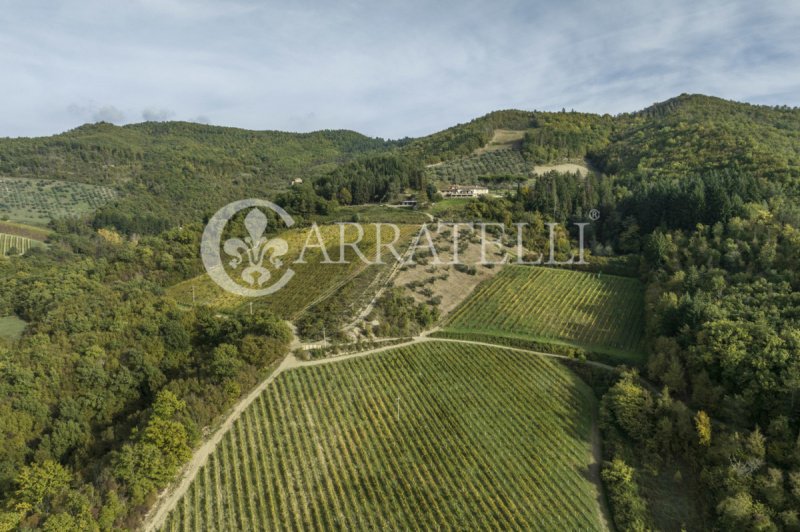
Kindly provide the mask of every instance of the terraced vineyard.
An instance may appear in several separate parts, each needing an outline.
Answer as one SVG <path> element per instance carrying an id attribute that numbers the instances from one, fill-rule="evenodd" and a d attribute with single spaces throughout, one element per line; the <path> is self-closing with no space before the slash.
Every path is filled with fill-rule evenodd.
<path id="1" fill-rule="evenodd" d="M 17 255 L 23 254 L 29 250 L 34 245 L 38 244 L 37 242 L 29 238 L 10 234 L 0 233 L 0 256 L 4 256 L 12 254 Z"/>
<path id="2" fill-rule="evenodd" d="M 78 215 L 90 212 L 105 204 L 117 196 L 116 190 L 108 187 L 63 181 L 21 178 L 0 178 L 0 215 L 19 222 L 37 224 L 45 224 L 54 217 Z"/>
<path id="3" fill-rule="evenodd" d="M 278 235 L 288 242 L 289 253 L 283 258 L 285 267 L 291 267 L 295 275 L 286 287 L 265 297 L 252 299 L 243 297 L 224 291 L 206 274 L 187 280 L 168 289 L 168 294 L 181 304 L 188 306 L 195 304 L 209 305 L 222 310 L 231 310 L 251 302 L 256 306 L 267 307 L 280 316 L 288 319 L 295 317 L 303 309 L 334 294 L 344 285 L 358 276 L 365 293 L 370 284 L 378 281 L 381 275 L 387 273 L 394 260 L 389 251 L 383 248 L 382 255 L 385 265 L 368 265 L 358 258 L 352 248 L 345 248 L 345 264 L 319 264 L 324 258 L 319 248 L 309 248 L 304 257 L 306 264 L 292 264 L 298 257 L 306 241 L 309 229 L 292 229 Z M 331 261 L 339 261 L 339 226 L 327 225 L 320 228 Z M 367 258 L 374 261 L 376 245 L 374 225 L 364 225 L 365 235 L 358 247 Z M 395 246 L 400 254 L 408 245 L 420 227 L 413 225 L 400 225 L 400 240 Z M 384 245 L 393 235 L 391 228 L 383 227 L 382 232 Z M 345 235 L 347 241 L 353 241 L 355 236 L 349 227 Z M 282 275 L 282 271 L 276 274 L 276 278 Z M 312 244 L 317 242 L 312 238 Z"/>
<path id="4" fill-rule="evenodd" d="M 597 488 L 590 478 L 592 418 L 596 403 L 590 388 L 564 367 L 548 359 L 504 349 L 430 341 L 349 360 L 291 370 L 280 375 L 236 421 L 163 525 L 163 530 L 411 530 L 464 529 L 603 530 Z"/>
<path id="5" fill-rule="evenodd" d="M 642 351 L 643 313 L 643 287 L 637 279 L 540 267 L 508 266 L 495 277 L 477 288 L 474 294 L 451 315 L 444 329 L 449 332 L 534 340 L 546 343 L 565 344 L 636 361 Z"/>
<path id="6" fill-rule="evenodd" d="M 443 182 L 461 184 L 473 184 L 479 182 L 481 177 L 492 176 L 514 176 L 528 179 L 533 166 L 527 162 L 518 150 L 510 149 L 502 149 L 487 152 L 446 162 L 435 166 L 427 167 L 426 172 L 430 180 Z"/>

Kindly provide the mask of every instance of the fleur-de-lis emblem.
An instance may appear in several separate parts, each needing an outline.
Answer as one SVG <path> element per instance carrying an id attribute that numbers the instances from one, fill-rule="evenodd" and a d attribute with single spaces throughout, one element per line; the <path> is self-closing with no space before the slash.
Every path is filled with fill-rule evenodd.
<path id="1" fill-rule="evenodd" d="M 281 267 L 284 263 L 278 258 L 288 252 L 288 245 L 286 241 L 280 238 L 266 239 L 264 235 L 268 224 L 267 218 L 262 211 L 254 207 L 245 217 L 244 224 L 248 234 L 244 239 L 234 238 L 226 240 L 223 246 L 224 253 L 233 258 L 228 263 L 234 270 L 244 263 L 243 256 L 247 259 L 248 264 L 242 271 L 240 275 L 242 279 L 251 286 L 263 286 L 271 277 L 270 271 L 262 265 L 267 256 L 270 264 L 276 269 Z"/>

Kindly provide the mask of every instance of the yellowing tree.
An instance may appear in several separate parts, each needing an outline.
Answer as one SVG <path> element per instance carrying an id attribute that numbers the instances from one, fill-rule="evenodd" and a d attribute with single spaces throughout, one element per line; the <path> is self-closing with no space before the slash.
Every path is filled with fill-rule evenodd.
<path id="1" fill-rule="evenodd" d="M 694 418 L 699 444 L 703 446 L 707 447 L 711 444 L 712 430 L 710 417 L 702 410 L 697 412 Z"/>

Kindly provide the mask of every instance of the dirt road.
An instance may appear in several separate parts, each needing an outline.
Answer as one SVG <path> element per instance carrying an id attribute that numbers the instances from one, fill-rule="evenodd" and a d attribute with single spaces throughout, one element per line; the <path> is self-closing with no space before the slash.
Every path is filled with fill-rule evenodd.
<path id="1" fill-rule="evenodd" d="M 185 493 L 199 470 L 205 463 L 225 434 L 239 417 L 250 405 L 275 379 L 280 373 L 290 366 L 290 360 L 288 356 L 275 371 L 264 380 L 243 399 L 235 405 L 225 420 L 217 429 L 210 438 L 194 451 L 192 458 L 184 467 L 180 475 L 178 483 L 160 494 L 159 499 L 146 517 L 142 528 L 147 531 L 160 529 L 169 513 Z"/>

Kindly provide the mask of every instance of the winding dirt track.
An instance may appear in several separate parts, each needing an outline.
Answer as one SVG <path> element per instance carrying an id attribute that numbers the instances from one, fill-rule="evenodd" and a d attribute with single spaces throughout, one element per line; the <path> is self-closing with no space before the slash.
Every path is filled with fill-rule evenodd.
<path id="1" fill-rule="evenodd" d="M 343 360 L 361 357 L 418 343 L 434 341 L 485 346 L 558 359 L 571 359 L 566 356 L 529 350 L 524 348 L 510 347 L 479 341 L 439 338 L 431 338 L 427 336 L 432 330 L 407 342 L 379 347 L 360 352 L 309 361 L 299 361 L 291 352 L 275 370 L 245 397 L 234 406 L 224 421 L 215 431 L 211 437 L 195 450 L 191 459 L 182 470 L 177 483 L 163 491 L 155 504 L 147 514 L 141 528 L 147 532 L 160 530 L 170 512 L 177 504 L 186 492 L 200 469 L 206 462 L 225 434 L 233 424 L 250 405 L 281 373 L 295 368 L 335 363 Z M 602 521 L 609 530 L 607 509 L 602 498 L 602 490 L 599 475 L 599 465 L 602 460 L 599 442 L 599 431 L 593 423 L 592 434 L 592 453 L 595 467 L 589 468 L 601 494 L 598 504 Z M 588 365 L 612 371 L 618 371 L 615 367 L 598 362 L 586 361 Z"/>

